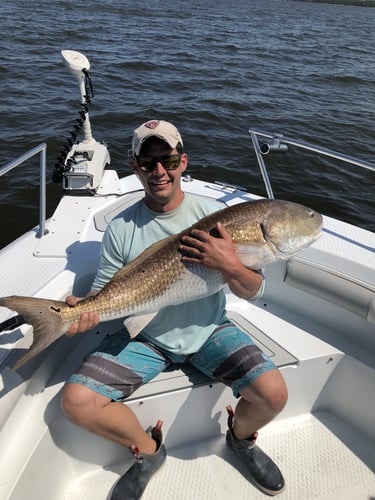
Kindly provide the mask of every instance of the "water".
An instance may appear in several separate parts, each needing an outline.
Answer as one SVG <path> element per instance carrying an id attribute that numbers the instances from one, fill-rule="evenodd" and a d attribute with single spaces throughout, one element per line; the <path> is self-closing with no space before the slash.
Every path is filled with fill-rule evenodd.
<path id="1" fill-rule="evenodd" d="M 64 67 L 60 54 L 61 49 L 79 50 L 89 58 L 95 93 L 90 112 L 94 138 L 109 145 L 113 167 L 123 174 L 129 172 L 126 157 L 133 129 L 145 120 L 156 117 L 173 121 L 181 130 L 190 161 L 190 173 L 206 180 L 219 180 L 241 185 L 259 194 L 265 194 L 247 133 L 250 127 L 276 131 L 373 162 L 375 158 L 374 127 L 375 96 L 374 43 L 375 9 L 358 7 L 273 0 L 197 0 L 168 2 L 164 0 L 113 0 L 85 2 L 34 0 L 28 9 L 22 0 L 1 3 L 0 10 L 3 26 L 0 32 L 1 123 L 0 128 L 1 166 L 40 142 L 48 143 L 48 170 L 50 179 L 58 152 L 79 111 L 78 85 Z M 276 197 L 307 203 L 320 211 L 375 231 L 375 176 L 373 172 L 330 160 L 318 161 L 312 157 L 290 155 L 270 162 L 270 175 Z M 1 247 L 38 223 L 38 159 L 0 178 Z M 61 194 L 60 187 L 49 181 L 47 189 L 49 216 Z"/>

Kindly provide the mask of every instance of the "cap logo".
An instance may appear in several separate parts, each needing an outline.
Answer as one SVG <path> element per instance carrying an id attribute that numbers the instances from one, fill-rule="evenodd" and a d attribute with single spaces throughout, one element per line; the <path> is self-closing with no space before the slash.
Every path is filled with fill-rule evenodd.
<path id="1" fill-rule="evenodd" d="M 150 128 L 148 129 L 153 129 L 157 128 L 157 127 L 160 123 L 160 121 L 158 120 L 151 120 L 145 123 L 145 127 Z"/>

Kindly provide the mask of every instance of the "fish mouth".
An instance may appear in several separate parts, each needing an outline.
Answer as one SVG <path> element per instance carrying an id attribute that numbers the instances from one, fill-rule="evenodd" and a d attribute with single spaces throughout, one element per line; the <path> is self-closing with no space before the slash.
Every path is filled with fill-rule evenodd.
<path id="1" fill-rule="evenodd" d="M 320 239 L 322 237 L 323 233 L 323 227 L 322 227 L 318 229 L 317 229 L 313 236 L 314 241 L 316 241 Z"/>

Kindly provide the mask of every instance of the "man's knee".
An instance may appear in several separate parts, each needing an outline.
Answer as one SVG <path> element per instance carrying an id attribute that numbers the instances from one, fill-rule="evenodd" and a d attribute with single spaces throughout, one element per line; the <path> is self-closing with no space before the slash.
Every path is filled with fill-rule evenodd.
<path id="1" fill-rule="evenodd" d="M 61 395 L 61 406 L 66 417 L 73 422 L 82 426 L 89 416 L 92 415 L 95 410 L 95 400 L 96 394 L 85 387 L 78 384 L 66 384 Z"/>
<path id="2" fill-rule="evenodd" d="M 284 408 L 288 398 L 288 391 L 284 380 L 279 370 L 275 369 L 265 373 L 258 377 L 255 382 L 246 388 L 241 392 L 241 396 L 250 403 L 263 405 L 272 414 L 277 415 Z"/>

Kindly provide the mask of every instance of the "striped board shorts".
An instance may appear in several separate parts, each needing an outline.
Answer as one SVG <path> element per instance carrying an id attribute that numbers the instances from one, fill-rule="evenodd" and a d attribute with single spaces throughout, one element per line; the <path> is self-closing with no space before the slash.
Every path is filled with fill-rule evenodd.
<path id="1" fill-rule="evenodd" d="M 231 322 L 227 321 L 218 327 L 214 331 L 202 346 L 196 353 L 188 355 L 177 355 L 154 345 L 142 339 L 141 334 L 135 339 L 131 339 L 126 331 L 107 336 L 93 353 L 88 355 L 78 371 L 69 378 L 67 382 L 80 384 L 115 401 L 123 401 L 127 398 L 138 388 L 152 379 L 172 364 L 182 364 L 189 363 L 201 372 L 210 378 L 231 387 L 234 395 L 238 397 L 243 389 L 252 383 L 262 374 L 277 368 L 270 359 L 253 342 L 250 336 L 241 330 Z"/>

